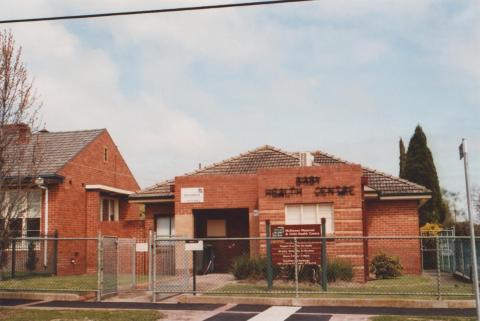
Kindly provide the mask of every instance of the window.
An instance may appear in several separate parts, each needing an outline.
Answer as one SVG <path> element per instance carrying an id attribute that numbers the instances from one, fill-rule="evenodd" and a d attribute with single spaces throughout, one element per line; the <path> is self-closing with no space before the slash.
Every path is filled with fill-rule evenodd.
<path id="1" fill-rule="evenodd" d="M 207 222 L 207 237 L 225 237 L 226 235 L 226 220 L 224 219 L 208 219 Z"/>
<path id="2" fill-rule="evenodd" d="M 170 237 L 175 236 L 174 217 L 172 216 L 157 216 L 156 219 L 156 230 L 157 236 L 164 237 Z"/>
<path id="3" fill-rule="evenodd" d="M 106 147 L 104 147 L 104 156 L 103 154 L 104 158 L 104 162 L 107 162 L 108 160 L 108 148 Z"/>
<path id="4" fill-rule="evenodd" d="M 118 221 L 119 219 L 119 204 L 118 199 L 110 198 L 101 198 L 100 216 L 100 220 L 103 221 Z"/>
<path id="5" fill-rule="evenodd" d="M 308 224 L 320 224 L 322 218 L 326 218 L 326 230 L 327 234 L 332 234 L 334 231 L 334 224 L 333 209 L 331 205 L 327 204 L 301 204 L 297 205 L 286 205 L 285 210 L 285 225 Z"/>
<path id="6" fill-rule="evenodd" d="M 11 191 L 5 192 L 4 199 L 5 204 L 2 208 L 6 208 L 11 200 L 16 199 L 16 208 L 11 210 L 8 214 L 11 217 L 10 222 L 10 228 L 12 231 L 14 237 L 36 237 L 40 236 L 41 203 L 42 193 L 38 190 L 33 191 Z"/>

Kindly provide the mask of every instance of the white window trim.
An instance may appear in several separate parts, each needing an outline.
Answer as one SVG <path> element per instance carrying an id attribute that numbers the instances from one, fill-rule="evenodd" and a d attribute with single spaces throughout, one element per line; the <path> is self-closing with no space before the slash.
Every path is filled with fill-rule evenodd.
<path id="1" fill-rule="evenodd" d="M 24 238 L 28 237 L 27 234 L 27 219 L 31 219 L 35 218 L 40 219 L 40 233 L 41 229 L 42 219 L 43 198 L 43 194 L 41 190 L 34 189 L 27 192 L 24 200 L 25 204 L 21 206 L 25 209 L 11 219 L 21 219 L 21 231 L 20 238 Z M 29 205 L 29 193 L 38 193 L 40 196 L 38 204 L 38 216 L 30 216 L 31 203 Z M 5 198 L 8 203 L 9 196 L 7 190 Z"/>
<path id="2" fill-rule="evenodd" d="M 99 218 L 101 222 L 118 222 L 119 220 L 119 202 L 118 198 L 110 197 L 102 197 L 104 196 L 100 197 L 100 218 Z M 108 215 L 108 220 L 103 220 L 103 204 L 104 200 L 113 201 L 114 207 L 113 209 L 114 213 L 114 220 L 112 220 L 110 219 L 110 215 Z M 109 208 L 110 206 L 110 201 L 109 203 Z"/>
<path id="3" fill-rule="evenodd" d="M 304 211 L 304 206 L 310 206 L 315 205 L 315 220 L 316 220 L 315 224 L 321 224 L 320 209 L 320 207 L 325 206 L 329 206 L 331 209 L 331 222 L 327 222 L 327 226 L 330 225 L 331 227 L 331 231 L 326 233 L 329 234 L 334 234 L 335 232 L 335 226 L 334 221 L 335 223 L 334 209 L 333 204 L 329 203 L 323 203 L 311 204 L 305 203 L 307 204 L 286 204 L 285 207 L 285 224 L 288 225 L 297 225 L 295 224 L 287 224 L 286 222 L 287 210 L 289 206 L 299 206 L 300 208 L 300 216 L 299 221 L 300 221 L 299 225 L 307 224 L 302 222 L 304 216 L 303 209 Z"/>

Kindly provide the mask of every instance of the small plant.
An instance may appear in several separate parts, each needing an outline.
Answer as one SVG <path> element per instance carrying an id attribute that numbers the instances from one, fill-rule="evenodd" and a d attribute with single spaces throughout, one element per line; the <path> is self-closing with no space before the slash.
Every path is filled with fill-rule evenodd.
<path id="1" fill-rule="evenodd" d="M 267 258 L 263 257 L 251 257 L 247 255 L 243 255 L 235 258 L 232 264 L 231 272 L 237 280 L 254 279 L 267 279 L 267 267 L 268 263 Z M 278 273 L 278 267 L 274 265 L 272 266 L 273 276 L 275 278 Z"/>
<path id="2" fill-rule="evenodd" d="M 28 247 L 27 258 L 26 265 L 26 269 L 31 272 L 35 271 L 38 260 L 35 248 L 35 243 L 32 241 L 30 241 Z"/>
<path id="3" fill-rule="evenodd" d="M 350 261 L 343 259 L 335 259 L 328 262 L 327 269 L 327 281 L 329 282 L 344 281 L 348 282 L 352 281 L 354 276 L 353 267 L 352 263 Z"/>
<path id="4" fill-rule="evenodd" d="M 399 261 L 399 258 L 397 257 L 390 256 L 384 253 L 380 253 L 374 257 L 370 265 L 370 272 L 375 274 L 377 279 L 381 279 L 394 278 L 400 276 L 403 268 Z"/>
<path id="5" fill-rule="evenodd" d="M 234 259 L 232 265 L 232 273 L 236 280 L 242 280 L 246 279 L 250 276 L 251 272 L 250 258 L 247 256 L 239 256 Z"/>

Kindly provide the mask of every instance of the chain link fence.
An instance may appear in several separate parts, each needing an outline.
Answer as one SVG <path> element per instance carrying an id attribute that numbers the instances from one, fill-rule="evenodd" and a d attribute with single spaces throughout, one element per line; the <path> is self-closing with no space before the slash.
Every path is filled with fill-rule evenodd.
<path id="1" fill-rule="evenodd" d="M 98 262 L 97 258 L 98 240 L 85 238 L 65 238 L 42 236 L 41 237 L 13 238 L 0 252 L 0 291 L 25 291 L 48 292 L 76 293 L 97 292 L 98 288 Z"/>
<path id="2" fill-rule="evenodd" d="M 376 237 L 276 238 L 222 238 L 200 239 L 173 239 L 156 241 L 155 286 L 154 293 L 185 293 L 211 295 L 234 295 L 308 297 L 330 296 L 341 297 L 383 296 L 388 297 L 413 297 L 437 299 L 446 297 L 472 298 L 474 289 L 468 279 L 459 275 L 458 260 L 470 262 L 470 256 L 458 252 L 459 244 L 464 244 L 467 240 L 461 237 L 432 237 Z M 425 244 L 429 244 L 429 259 L 433 260 L 431 268 L 423 268 L 424 254 L 421 247 Z M 190 244 L 201 244 L 196 248 Z"/>
<path id="3" fill-rule="evenodd" d="M 234 295 L 308 297 L 332 296 L 337 297 L 369 297 L 373 295 L 387 297 L 418 297 L 435 299 L 450 298 L 472 298 L 473 288 L 470 279 L 471 272 L 470 245 L 468 237 L 381 237 L 251 238 L 220 238 L 200 239 L 174 238 L 130 239 L 104 236 L 97 238 L 56 238 L 52 237 L 16 238 L 0 252 L 0 291 L 22 291 L 80 293 L 96 293 L 99 299 L 125 291 L 142 291 L 152 294 L 152 299 L 182 293 L 210 295 Z M 426 267 L 424 247 L 428 245 L 430 265 Z"/>

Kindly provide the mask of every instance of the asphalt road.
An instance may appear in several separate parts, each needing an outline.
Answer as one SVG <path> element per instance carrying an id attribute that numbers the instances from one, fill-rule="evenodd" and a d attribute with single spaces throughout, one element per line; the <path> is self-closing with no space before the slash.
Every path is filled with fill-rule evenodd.
<path id="1" fill-rule="evenodd" d="M 72 301 L 48 301 L 14 300 L 0 299 L 0 307 L 29 308 L 89 309 L 150 309 L 162 311 L 166 315 L 166 319 L 172 321 L 294 321 L 337 321 L 341 320 L 358 321 L 363 321 L 374 315 L 402 315 L 425 316 L 475 316 L 475 309 L 434 309 L 412 308 L 386 308 L 364 307 L 294 307 L 280 306 L 232 304 L 225 305 L 221 304 L 144 303 L 126 302 L 94 302 Z"/>

